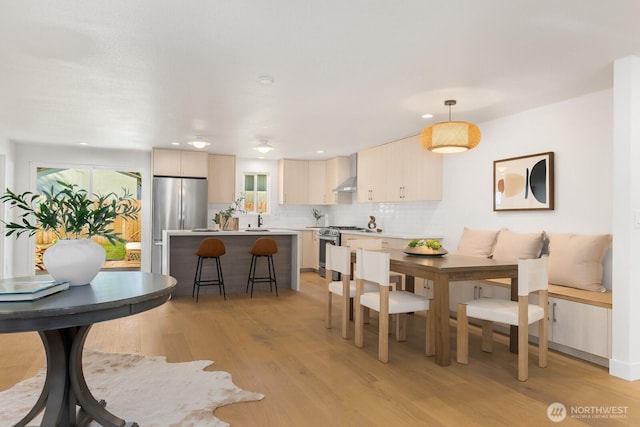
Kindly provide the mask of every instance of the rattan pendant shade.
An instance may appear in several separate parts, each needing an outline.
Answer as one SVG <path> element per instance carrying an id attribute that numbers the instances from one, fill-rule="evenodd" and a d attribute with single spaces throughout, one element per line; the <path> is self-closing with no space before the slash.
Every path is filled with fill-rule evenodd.
<path id="1" fill-rule="evenodd" d="M 477 125 L 468 122 L 451 120 L 447 122 L 441 122 L 428 127 L 423 130 L 420 135 L 420 139 L 421 145 L 426 149 L 438 153 L 455 153 L 467 151 L 475 147 L 479 144 L 481 137 L 481 132 Z M 457 102 L 453 100 L 444 101 L 449 108 Z M 451 116 L 449 109 L 449 120 Z"/>

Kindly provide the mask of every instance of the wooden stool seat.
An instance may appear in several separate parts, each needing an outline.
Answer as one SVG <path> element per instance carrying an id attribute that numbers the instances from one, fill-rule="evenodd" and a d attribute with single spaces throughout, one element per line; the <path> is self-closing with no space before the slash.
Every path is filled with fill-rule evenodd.
<path id="1" fill-rule="evenodd" d="M 224 243 L 221 239 L 211 237 L 203 239 L 195 253 L 198 257 L 192 293 L 192 296 L 196 296 L 196 302 L 198 301 L 200 288 L 202 286 L 219 286 L 219 291 L 226 301 L 226 295 L 221 265 L 220 261 L 220 257 L 226 253 L 226 249 Z M 203 261 L 206 259 L 215 259 L 217 278 L 202 280 L 201 275 L 202 277 Z"/>
<path id="2" fill-rule="evenodd" d="M 273 287 L 275 287 L 276 296 L 278 296 L 277 282 L 276 277 L 275 268 L 273 260 L 273 255 L 277 253 L 278 250 L 276 241 L 274 239 L 267 237 L 261 237 L 255 241 L 249 253 L 252 254 L 252 257 L 246 291 L 249 292 L 249 287 L 251 287 L 251 292 L 250 296 L 252 297 L 254 285 L 256 283 L 269 283 L 270 291 L 273 291 Z M 262 257 L 267 258 L 268 276 L 256 277 L 256 270 L 257 260 Z"/>

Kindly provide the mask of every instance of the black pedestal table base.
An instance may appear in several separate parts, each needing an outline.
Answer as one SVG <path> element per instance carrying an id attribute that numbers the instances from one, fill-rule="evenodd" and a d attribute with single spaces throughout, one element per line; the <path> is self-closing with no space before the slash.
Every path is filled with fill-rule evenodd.
<path id="1" fill-rule="evenodd" d="M 29 413 L 15 425 L 20 427 L 25 426 L 40 413 L 44 410 L 41 426 L 87 426 L 93 419 L 104 426 L 125 426 L 137 427 L 137 423 L 127 423 L 122 419 L 105 410 L 106 402 L 96 400 L 90 391 L 85 380 L 82 365 L 82 356 L 85 340 L 92 325 L 85 325 L 52 330 L 38 331 L 46 352 L 47 364 L 46 379 L 41 395 Z"/>

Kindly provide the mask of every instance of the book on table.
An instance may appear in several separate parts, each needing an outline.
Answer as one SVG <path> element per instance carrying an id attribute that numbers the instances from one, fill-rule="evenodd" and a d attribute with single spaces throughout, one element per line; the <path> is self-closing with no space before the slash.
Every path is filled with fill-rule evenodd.
<path id="1" fill-rule="evenodd" d="M 46 280 L 44 281 L 16 281 L 0 282 L 0 302 L 5 301 L 32 301 L 69 289 L 69 281 L 60 281 Z"/>

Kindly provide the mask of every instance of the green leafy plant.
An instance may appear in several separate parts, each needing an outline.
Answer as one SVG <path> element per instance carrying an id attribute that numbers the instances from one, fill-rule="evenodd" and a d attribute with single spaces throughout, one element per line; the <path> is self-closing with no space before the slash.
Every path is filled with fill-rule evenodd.
<path id="1" fill-rule="evenodd" d="M 11 208 L 17 208 L 22 211 L 17 222 L 3 222 L 6 227 L 5 235 L 10 236 L 14 234 L 18 237 L 25 233 L 32 237 L 38 230 L 53 232 L 60 239 L 68 239 L 89 238 L 93 236 L 101 236 L 105 238 L 112 244 L 116 242 L 122 243 L 127 242 L 113 228 L 113 224 L 119 216 L 127 220 L 136 220 L 140 209 L 129 191 L 123 188 L 123 195 L 119 196 L 112 192 L 105 195 L 93 194 L 91 199 L 87 190 L 81 189 L 75 184 L 71 184 L 61 181 L 57 181 L 58 189 L 52 185 L 49 191 L 38 194 L 27 191 L 21 194 L 17 194 L 8 189 L 0 198 L 1 203 L 9 203 Z"/>
<path id="2" fill-rule="evenodd" d="M 440 249 L 442 247 L 441 243 L 437 240 L 433 239 L 414 239 L 407 245 L 410 247 L 416 247 L 425 246 L 431 249 L 436 250 Z"/>
<path id="3" fill-rule="evenodd" d="M 222 226 L 237 212 L 245 213 L 242 207 L 242 203 L 246 197 L 242 196 L 233 202 L 230 206 L 223 210 L 221 210 L 215 215 L 214 221 L 221 226 Z"/>

